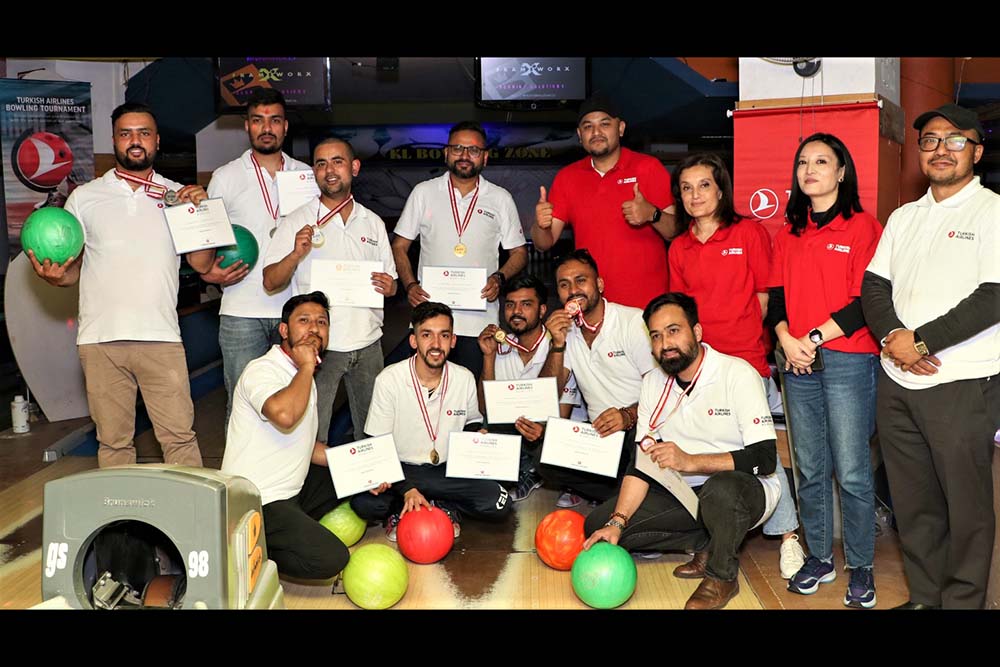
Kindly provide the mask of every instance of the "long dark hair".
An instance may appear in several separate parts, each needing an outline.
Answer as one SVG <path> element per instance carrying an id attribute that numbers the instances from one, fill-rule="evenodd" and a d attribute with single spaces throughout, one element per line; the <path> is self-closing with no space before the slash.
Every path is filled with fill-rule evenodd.
<path id="1" fill-rule="evenodd" d="M 684 170 L 697 166 L 708 166 L 712 171 L 713 178 L 722 195 L 719 201 L 716 217 L 720 220 L 720 228 L 725 228 L 740 221 L 744 217 L 735 212 L 732 180 L 726 165 L 718 155 L 710 153 L 700 153 L 691 155 L 683 159 L 676 167 L 671 181 L 672 185 L 672 191 L 675 202 L 675 216 L 678 233 L 682 233 L 688 229 L 692 221 L 691 217 L 684 208 L 680 188 L 680 177 Z"/>
<path id="2" fill-rule="evenodd" d="M 789 200 L 786 210 L 786 218 L 792 226 L 791 233 L 799 237 L 807 225 L 811 201 L 808 195 L 804 194 L 799 187 L 797 176 L 798 163 L 803 147 L 812 142 L 821 142 L 828 146 L 838 158 L 838 167 L 844 167 L 843 181 L 839 183 L 837 200 L 833 208 L 846 220 L 863 211 L 859 198 L 857 173 L 854 162 L 849 151 L 842 141 L 834 135 L 825 133 L 816 133 L 802 140 L 795 154 Z"/>

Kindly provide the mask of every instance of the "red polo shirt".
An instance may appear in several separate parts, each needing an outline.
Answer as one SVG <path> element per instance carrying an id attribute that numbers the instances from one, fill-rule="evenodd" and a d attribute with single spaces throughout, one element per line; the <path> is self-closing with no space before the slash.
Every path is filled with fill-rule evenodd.
<path id="1" fill-rule="evenodd" d="M 636 228 L 625 221 L 621 204 L 634 198 L 634 188 L 637 182 L 643 196 L 660 210 L 672 205 L 670 174 L 657 159 L 622 147 L 620 157 L 616 165 L 602 177 L 594 168 L 589 155 L 557 172 L 548 197 L 553 206 L 553 216 L 572 226 L 574 230 L 576 248 L 587 248 L 596 260 L 605 284 L 605 296 L 611 301 L 643 309 L 651 299 L 667 291 L 667 252 L 664 240 L 650 223 Z"/>
<path id="2" fill-rule="evenodd" d="M 694 298 L 697 304 L 704 340 L 716 350 L 746 360 L 764 377 L 771 377 L 762 340 L 763 332 L 762 315 L 757 293 L 766 292 L 771 260 L 771 246 L 769 234 L 757 220 L 744 219 L 728 227 L 719 229 L 704 243 L 698 240 L 691 229 L 674 239 L 669 247 L 670 290 L 682 292 Z"/>
<path id="3" fill-rule="evenodd" d="M 789 332 L 798 339 L 830 318 L 831 314 L 839 310 L 860 295 L 864 273 L 876 249 L 883 227 L 873 215 L 863 212 L 855 214 L 847 221 L 841 215 L 820 229 L 810 220 L 801 236 L 793 236 L 790 224 L 785 224 L 774 238 L 774 251 L 769 286 L 784 287 Z M 841 352 L 878 354 L 880 348 L 866 325 L 849 337 L 838 338 L 822 346 Z"/>

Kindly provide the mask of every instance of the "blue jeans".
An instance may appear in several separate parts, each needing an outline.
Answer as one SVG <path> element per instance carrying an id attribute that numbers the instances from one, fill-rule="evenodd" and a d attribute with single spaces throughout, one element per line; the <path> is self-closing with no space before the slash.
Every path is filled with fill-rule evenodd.
<path id="1" fill-rule="evenodd" d="M 318 426 L 317 441 L 327 443 L 333 412 L 333 405 L 341 379 L 345 380 L 348 399 L 351 412 L 355 440 L 363 438 L 364 428 L 374 388 L 375 378 L 384 369 L 384 359 L 379 339 L 364 348 L 348 352 L 327 351 L 314 376 L 317 391 L 318 411 Z"/>
<path id="2" fill-rule="evenodd" d="M 782 465 L 780 457 L 777 457 L 776 472 L 780 487 L 781 495 L 773 513 L 763 525 L 763 534 L 773 536 L 783 535 L 797 529 L 799 525 L 796 509 L 785 469 Z M 764 380 L 765 393 L 766 395 L 770 383 L 769 379 L 761 378 Z"/>
<path id="3" fill-rule="evenodd" d="M 800 514 L 810 554 L 827 561 L 832 560 L 833 515 L 831 474 L 835 473 L 839 482 L 846 564 L 850 568 L 869 568 L 873 565 L 875 525 L 874 495 L 869 443 L 875 427 L 876 380 L 877 356 L 870 354 L 840 352 L 823 348 L 825 369 L 809 375 L 785 375 L 789 423 L 800 476 L 799 485 Z"/>
<path id="4" fill-rule="evenodd" d="M 223 358 L 224 381 L 227 394 L 226 421 L 227 426 L 232 406 L 232 397 L 239 379 L 246 365 L 251 361 L 264 355 L 273 344 L 280 343 L 280 335 L 277 330 L 281 318 L 251 318 L 220 315 L 219 342 Z"/>

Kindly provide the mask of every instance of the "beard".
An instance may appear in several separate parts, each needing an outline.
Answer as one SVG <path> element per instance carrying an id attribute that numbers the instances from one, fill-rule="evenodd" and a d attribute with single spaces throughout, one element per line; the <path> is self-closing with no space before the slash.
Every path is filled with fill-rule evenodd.
<path id="1" fill-rule="evenodd" d="M 512 333 L 522 336 L 526 333 L 534 330 L 540 325 L 540 318 L 528 319 L 522 319 L 515 317 L 508 321 L 508 325 Z"/>
<path id="2" fill-rule="evenodd" d="M 697 359 L 698 353 L 698 344 L 697 343 L 685 350 L 679 348 L 662 350 L 658 360 L 661 367 L 667 375 L 676 375 L 685 370 Z M 665 354 L 676 350 L 679 355 L 675 358 L 665 358 Z"/>
<path id="3" fill-rule="evenodd" d="M 429 368 L 435 369 L 444 367 L 448 357 L 448 350 L 439 348 L 430 348 L 427 350 L 419 353 L 421 358 L 425 365 Z M 430 355 L 431 352 L 441 352 L 442 355 L 439 361 L 435 361 Z"/>
<path id="4" fill-rule="evenodd" d="M 346 183 L 342 180 L 333 185 L 328 185 L 325 181 L 317 183 L 322 194 L 333 199 L 335 199 L 342 195 L 346 195 L 350 190 L 350 183 Z"/>
<path id="5" fill-rule="evenodd" d="M 282 148 L 282 142 L 274 134 L 268 133 L 264 133 L 255 139 L 251 139 L 251 144 L 254 150 L 265 155 L 270 155 L 280 152 Z M 271 136 L 275 141 L 269 145 L 264 144 L 259 140 L 264 136 Z"/>
<path id="6" fill-rule="evenodd" d="M 459 166 L 460 159 L 448 164 L 448 169 L 450 173 L 460 178 L 467 179 L 477 177 L 481 172 L 483 168 L 483 165 L 476 165 L 474 162 L 470 161 Z"/>
<path id="7" fill-rule="evenodd" d="M 117 162 L 128 171 L 145 171 L 151 167 L 157 154 L 155 148 L 151 153 L 144 150 L 144 154 L 141 158 L 135 159 L 128 155 L 128 151 L 137 146 L 133 146 L 121 153 L 116 147 L 115 154 Z"/>

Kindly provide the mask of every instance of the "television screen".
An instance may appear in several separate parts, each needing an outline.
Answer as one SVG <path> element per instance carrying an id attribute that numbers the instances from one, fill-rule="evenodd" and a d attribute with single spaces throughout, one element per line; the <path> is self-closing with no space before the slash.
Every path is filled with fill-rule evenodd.
<path id="1" fill-rule="evenodd" d="M 246 98 L 255 87 L 270 87 L 280 90 L 290 108 L 302 109 L 306 108 L 328 110 L 331 104 L 330 91 L 330 66 L 328 58 L 320 57 L 301 58 L 293 57 L 241 57 L 241 58 L 216 58 L 217 98 L 217 110 L 221 113 L 241 113 Z"/>
<path id="2" fill-rule="evenodd" d="M 587 98 L 589 82 L 589 63 L 587 58 L 580 57 L 570 58 L 547 57 L 529 58 L 484 58 L 476 58 L 477 68 L 477 104 L 482 107 L 521 110 L 556 109 L 573 105 Z"/>

